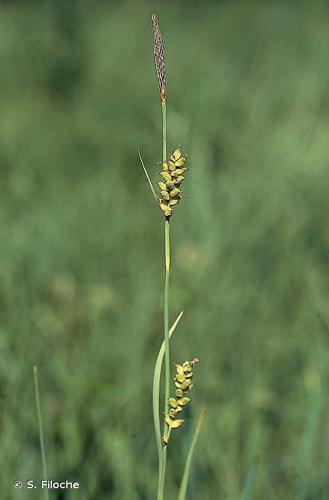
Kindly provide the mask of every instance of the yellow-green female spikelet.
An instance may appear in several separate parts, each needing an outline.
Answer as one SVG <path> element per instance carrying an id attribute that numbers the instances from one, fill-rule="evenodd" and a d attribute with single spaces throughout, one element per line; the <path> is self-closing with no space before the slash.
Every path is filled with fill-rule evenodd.
<path id="1" fill-rule="evenodd" d="M 160 174 L 163 180 L 158 182 L 160 189 L 160 193 L 159 204 L 162 211 L 166 218 L 170 218 L 174 212 L 174 208 L 179 202 L 181 198 L 181 191 L 180 186 L 185 177 L 182 175 L 188 170 L 185 166 L 186 159 L 183 155 L 181 148 L 177 147 L 172 154 L 170 158 L 162 163 L 162 170 Z"/>
<path id="2" fill-rule="evenodd" d="M 169 412 L 165 417 L 165 421 L 169 429 L 168 434 L 162 437 L 162 442 L 164 446 L 168 445 L 170 433 L 172 429 L 178 429 L 184 423 L 184 419 L 180 418 L 177 418 L 178 414 L 183 411 L 186 406 L 190 403 L 191 399 L 188 395 L 193 388 L 193 384 L 191 383 L 193 376 L 193 367 L 199 362 L 199 358 L 195 358 L 191 361 L 186 361 L 182 364 L 175 364 L 176 371 L 174 379 L 174 383 L 176 388 L 175 397 L 169 397 L 169 404 L 170 407 Z"/>

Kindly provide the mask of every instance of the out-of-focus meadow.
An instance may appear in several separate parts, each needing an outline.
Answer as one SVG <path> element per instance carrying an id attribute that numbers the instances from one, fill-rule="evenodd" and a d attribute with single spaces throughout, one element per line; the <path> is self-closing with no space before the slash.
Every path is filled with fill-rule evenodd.
<path id="1" fill-rule="evenodd" d="M 153 64 L 150 13 L 156 8 L 164 38 L 167 69 L 169 150 L 181 143 L 192 167 L 184 186 L 185 197 L 172 220 L 171 320 L 184 308 L 185 313 L 172 341 L 172 358 L 178 362 L 197 355 L 201 361 L 195 371 L 194 404 L 185 429 L 175 432 L 169 451 L 167 499 L 175 499 L 198 408 L 205 403 L 206 421 L 197 446 L 188 499 L 218 500 L 263 499 L 328 500 L 329 429 L 328 416 L 329 350 L 329 170 L 328 166 L 329 106 L 329 10 L 326 1 L 284 2 L 106 2 L 51 0 L 0 3 L 0 389 L 1 400 L 0 495 L 2 499 L 42 498 L 40 490 L 13 490 L 13 479 L 40 479 L 41 462 L 33 386 L 33 366 L 38 365 L 49 479 L 80 481 L 79 491 L 51 492 L 51 498 L 72 499 L 154 500 L 157 480 L 157 459 L 152 422 L 151 391 L 154 364 L 162 338 L 163 248 L 163 221 L 148 188 L 137 155 L 138 145 L 155 180 L 161 155 L 161 112 Z"/>

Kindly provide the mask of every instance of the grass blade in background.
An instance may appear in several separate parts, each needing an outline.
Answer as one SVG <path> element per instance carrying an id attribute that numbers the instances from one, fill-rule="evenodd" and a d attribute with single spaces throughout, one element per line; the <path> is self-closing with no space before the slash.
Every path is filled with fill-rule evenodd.
<path id="1" fill-rule="evenodd" d="M 258 464 L 256 458 L 251 465 L 246 478 L 241 500 L 252 500 L 255 486 L 256 478 L 257 466 Z"/>
<path id="2" fill-rule="evenodd" d="M 301 445 L 299 454 L 298 473 L 296 484 L 296 500 L 303 500 L 309 496 L 307 496 L 308 484 L 310 476 L 310 464 L 312 464 L 312 455 L 315 444 L 316 433 L 317 431 L 320 419 L 323 402 L 322 394 L 320 388 L 314 395 L 307 418 L 303 435 L 301 441 Z"/>
<path id="3" fill-rule="evenodd" d="M 37 413 L 39 432 L 40 445 L 42 462 L 42 467 L 43 479 L 47 480 L 48 478 L 47 466 L 46 459 L 44 441 L 43 423 L 42 418 L 40 400 L 38 377 L 37 367 L 35 365 L 33 369 L 34 373 L 34 381 L 35 397 Z M 45 500 L 49 500 L 48 488 L 45 488 L 44 490 Z"/>
<path id="4" fill-rule="evenodd" d="M 191 467 L 194 450 L 198 439 L 198 437 L 204 421 L 205 409 L 203 406 L 200 411 L 191 444 L 186 460 L 184 472 L 179 491 L 178 500 L 185 500 L 186 496 Z"/>

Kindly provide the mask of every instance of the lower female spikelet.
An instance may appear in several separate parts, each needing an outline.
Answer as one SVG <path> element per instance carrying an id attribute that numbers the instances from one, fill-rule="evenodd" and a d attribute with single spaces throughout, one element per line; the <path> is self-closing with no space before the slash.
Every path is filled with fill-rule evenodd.
<path id="1" fill-rule="evenodd" d="M 172 154 L 170 158 L 162 163 L 162 170 L 160 174 L 163 180 L 158 182 L 160 189 L 159 205 L 166 218 L 168 218 L 172 216 L 174 212 L 174 208 L 179 202 L 181 198 L 181 191 L 180 186 L 184 178 L 183 174 L 188 170 L 185 166 L 186 159 L 183 155 L 181 148 L 177 147 Z"/>
<path id="2" fill-rule="evenodd" d="M 195 358 L 191 361 L 186 361 L 182 364 L 175 364 L 176 371 L 174 379 L 175 389 L 175 397 L 169 397 L 169 403 L 170 409 L 168 414 L 164 418 L 169 430 L 167 434 L 161 438 L 164 446 L 168 445 L 171 430 L 179 428 L 184 423 L 184 419 L 180 418 L 180 414 L 192 399 L 188 395 L 193 387 L 192 381 L 193 377 L 193 367 L 199 362 L 199 358 Z"/>

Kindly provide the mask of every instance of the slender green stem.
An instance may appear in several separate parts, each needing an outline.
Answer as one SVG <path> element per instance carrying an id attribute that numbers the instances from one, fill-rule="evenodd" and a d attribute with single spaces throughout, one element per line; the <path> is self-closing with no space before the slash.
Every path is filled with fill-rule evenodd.
<path id="1" fill-rule="evenodd" d="M 165 352 L 165 396 L 164 411 L 167 415 L 169 411 L 170 379 L 170 357 L 169 334 L 169 286 L 170 264 L 170 230 L 169 219 L 165 219 L 165 276 L 164 299 L 164 330 Z M 166 110 L 166 104 L 164 100 L 162 103 L 162 141 L 163 161 L 166 161 L 167 151 L 167 133 Z M 159 475 L 158 492 L 158 500 L 163 500 L 164 494 L 164 487 L 167 452 L 167 448 L 163 446 L 162 455 L 162 469 L 160 477 Z M 167 435 L 167 425 L 164 421 L 164 429 L 163 434 Z"/>
<path id="2" fill-rule="evenodd" d="M 169 222 L 167 219 L 165 222 L 165 281 L 164 304 L 164 326 L 165 348 L 165 406 L 164 404 L 165 414 L 169 413 L 170 378 L 170 358 L 169 335 L 169 285 L 170 263 L 170 227 Z M 161 476 L 159 481 L 158 500 L 163 500 L 165 475 L 167 455 L 167 447 L 163 447 L 162 452 L 162 469 Z M 167 435 L 168 427 L 165 421 L 164 426 L 163 435 Z"/>
<path id="3" fill-rule="evenodd" d="M 169 220 L 165 220 L 165 281 L 164 304 L 164 326 L 165 348 L 165 410 L 165 414 L 168 414 L 169 410 L 170 382 L 170 357 L 169 334 L 169 285 L 170 263 L 170 229 Z M 166 430 L 166 423 L 164 429 Z"/>
<path id="4" fill-rule="evenodd" d="M 162 137 L 163 157 L 163 161 L 166 161 L 167 153 L 167 126 L 166 107 L 166 103 L 164 100 L 162 103 Z"/>
<path id="5" fill-rule="evenodd" d="M 169 334 L 169 285 L 170 263 L 170 230 L 169 219 L 165 219 L 165 224 L 165 278 L 164 301 L 164 328 L 165 350 L 165 402 L 164 406 L 165 410 L 165 414 L 167 414 L 169 410 L 170 381 L 170 357 Z M 166 161 L 167 151 L 167 132 L 166 109 L 166 102 L 162 100 L 162 140 L 163 158 L 163 162 Z M 166 429 L 166 425 L 165 423 L 164 432 Z"/>
<path id="6" fill-rule="evenodd" d="M 34 380 L 35 398 L 37 413 L 39 432 L 40 445 L 42 462 L 43 477 L 44 481 L 48 479 L 47 465 L 46 460 L 44 440 L 43 424 L 41 410 L 38 379 L 37 367 L 34 365 Z M 50 500 L 47 487 L 44 491 L 46 500 Z"/>

